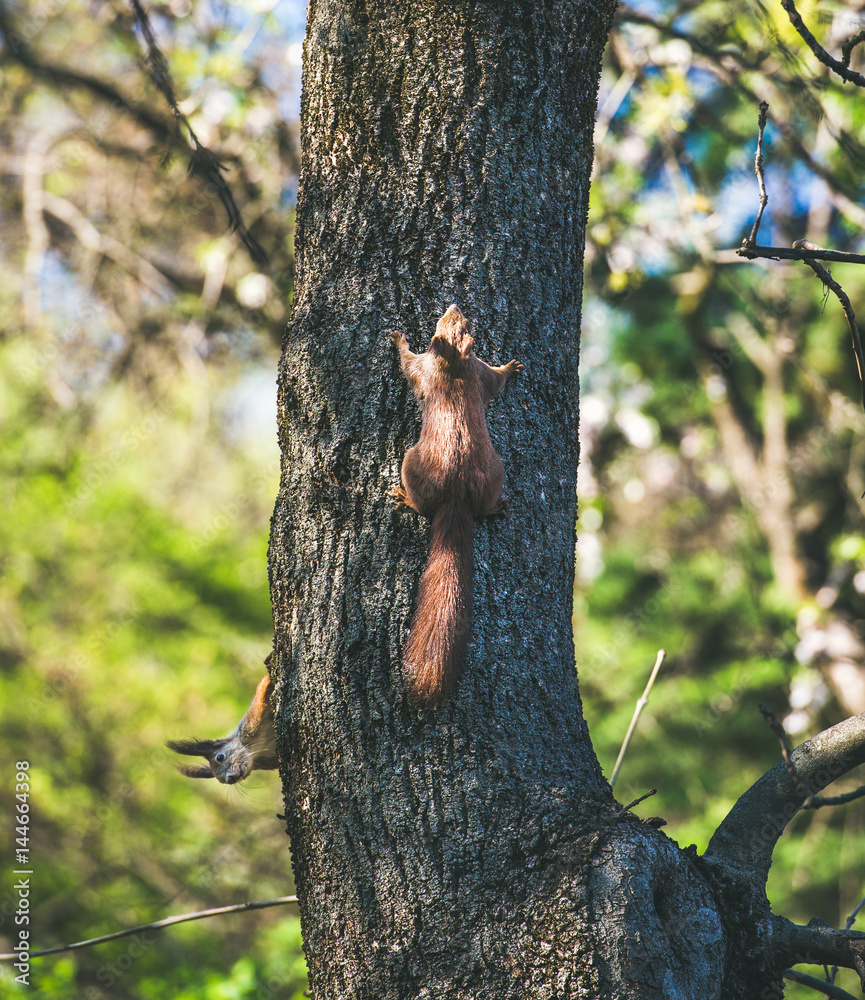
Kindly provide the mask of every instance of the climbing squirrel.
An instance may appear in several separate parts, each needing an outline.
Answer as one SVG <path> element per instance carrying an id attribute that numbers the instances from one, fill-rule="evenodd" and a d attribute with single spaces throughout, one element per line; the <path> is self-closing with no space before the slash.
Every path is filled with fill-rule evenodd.
<path id="1" fill-rule="evenodd" d="M 475 518 L 505 512 L 507 501 L 501 497 L 505 469 L 489 438 L 486 422 L 486 405 L 501 392 L 510 377 L 525 370 L 515 359 L 500 367 L 491 367 L 475 356 L 469 322 L 455 304 L 440 318 L 426 354 L 412 354 L 403 333 L 391 332 L 391 340 L 398 348 L 401 367 L 416 397 L 422 413 L 422 428 L 418 443 L 406 452 L 401 469 L 402 486 L 392 491 L 400 509 L 410 509 L 432 520 L 430 554 L 419 584 L 418 600 L 403 656 L 403 666 L 409 700 L 418 707 L 434 708 L 446 699 L 464 661 L 471 623 L 473 578 L 473 539 Z"/>
<path id="2" fill-rule="evenodd" d="M 275 751 L 274 716 L 269 702 L 274 687 L 269 673 L 259 683 L 249 708 L 232 734 L 224 738 L 212 740 L 167 741 L 165 746 L 181 754 L 205 757 L 208 766 L 178 766 L 181 773 L 194 778 L 215 778 L 222 783 L 233 784 L 243 780 L 255 769 L 274 769 L 278 767 Z M 271 658 L 270 654 L 265 661 L 265 665 L 270 666 Z"/>

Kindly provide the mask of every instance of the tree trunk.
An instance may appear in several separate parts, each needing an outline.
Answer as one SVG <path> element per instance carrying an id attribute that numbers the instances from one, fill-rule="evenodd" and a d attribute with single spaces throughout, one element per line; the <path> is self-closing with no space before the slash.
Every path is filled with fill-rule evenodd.
<path id="1" fill-rule="evenodd" d="M 284 469 L 272 526 L 270 565 L 276 636 L 277 726 L 286 808 L 310 979 L 316 998 L 641 997 L 756 997 L 779 977 L 721 921 L 722 864 L 709 877 L 699 861 L 616 805 L 595 758 L 580 709 L 571 622 L 576 509 L 578 354 L 583 251 L 600 60 L 615 2 L 423 2 L 312 0 L 308 15 L 302 107 L 302 171 L 297 218 L 297 287 L 280 368 L 278 422 Z M 399 662 L 428 548 L 428 522 L 398 511 L 388 494 L 399 482 L 400 460 L 419 435 L 419 414 L 387 334 L 403 329 L 413 350 L 424 351 L 438 318 L 453 302 L 473 321 L 477 356 L 493 365 L 519 358 L 528 368 L 489 409 L 490 436 L 506 467 L 507 518 L 480 520 L 475 534 L 474 621 L 466 664 L 448 703 L 437 712 L 412 710 L 407 701 Z M 765 894 L 754 890 L 736 912 L 769 919 Z M 731 950 L 739 956 L 749 992 L 724 964 Z"/>

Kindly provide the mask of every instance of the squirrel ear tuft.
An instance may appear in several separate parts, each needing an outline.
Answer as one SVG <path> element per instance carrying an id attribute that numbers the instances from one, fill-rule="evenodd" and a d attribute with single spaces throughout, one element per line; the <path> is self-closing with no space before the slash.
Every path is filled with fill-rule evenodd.
<path id="1" fill-rule="evenodd" d="M 195 767 L 193 766 L 178 766 L 178 771 L 185 776 L 193 778 L 213 778 L 214 774 L 210 768 L 202 766 Z"/>
<path id="2" fill-rule="evenodd" d="M 188 740 L 176 741 L 168 740 L 165 745 L 170 749 L 178 753 L 186 755 L 207 757 L 222 745 L 223 741 L 205 740 Z"/>

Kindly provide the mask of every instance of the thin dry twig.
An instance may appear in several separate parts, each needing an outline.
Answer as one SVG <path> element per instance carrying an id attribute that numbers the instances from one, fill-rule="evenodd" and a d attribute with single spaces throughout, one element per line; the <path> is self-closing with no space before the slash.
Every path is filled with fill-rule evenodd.
<path id="1" fill-rule="evenodd" d="M 28 953 L 31 959 L 87 947 L 150 930 L 155 930 L 181 923 L 218 915 L 285 905 L 298 902 L 297 896 L 284 896 L 271 899 L 254 901 L 172 916 L 159 921 L 126 929 L 106 935 L 77 942 Z M 0 961 L 19 960 L 21 956 L 17 953 L 0 953 Z"/>
<path id="2" fill-rule="evenodd" d="M 793 761 L 791 756 L 786 733 L 783 726 L 763 704 L 758 706 L 761 713 L 778 739 L 785 768 L 793 781 L 797 790 L 802 796 L 804 800 L 800 808 L 807 809 L 814 809 L 830 806 L 843 805 L 860 798 L 865 797 L 865 784 L 850 792 L 835 796 L 818 796 L 800 776 Z"/>
<path id="3" fill-rule="evenodd" d="M 776 259 L 790 259 L 806 261 L 817 259 L 840 262 L 865 263 L 865 255 L 829 250 L 802 240 L 793 244 L 793 249 L 758 246 L 756 242 L 759 228 L 764 210 L 768 202 L 764 173 L 763 148 L 764 133 L 768 118 L 769 104 L 763 100 L 759 106 L 757 148 L 755 154 L 754 172 L 758 182 L 760 195 L 758 211 L 749 236 L 743 240 L 738 254 L 749 259 L 760 257 Z"/>
<path id="4" fill-rule="evenodd" d="M 657 793 L 657 789 L 653 788 L 623 807 L 622 811 L 625 812 L 629 811 L 642 802 Z"/>
<path id="5" fill-rule="evenodd" d="M 642 712 L 648 702 L 648 697 L 662 663 L 666 652 L 662 649 L 658 651 L 654 667 L 642 696 L 638 700 L 630 723 L 616 761 L 609 782 L 611 789 L 614 785 L 630 742 Z"/>
<path id="6" fill-rule="evenodd" d="M 759 109 L 757 149 L 755 155 L 755 166 L 754 171 L 758 181 L 760 193 L 760 206 L 751 231 L 746 243 L 749 247 L 755 246 L 758 232 L 764 210 L 768 202 L 768 197 L 766 192 L 763 167 L 763 145 L 764 133 L 767 122 L 768 104 L 765 100 L 760 103 Z"/>
<path id="7" fill-rule="evenodd" d="M 781 5 L 787 13 L 791 23 L 819 61 L 829 68 L 844 80 L 865 88 L 865 76 L 849 69 L 850 54 L 853 48 L 858 42 L 851 39 L 842 47 L 845 57 L 845 61 L 839 61 L 827 53 L 804 23 L 794 4 L 794 0 L 781 0 Z M 845 48 L 849 43 L 849 50 Z"/>

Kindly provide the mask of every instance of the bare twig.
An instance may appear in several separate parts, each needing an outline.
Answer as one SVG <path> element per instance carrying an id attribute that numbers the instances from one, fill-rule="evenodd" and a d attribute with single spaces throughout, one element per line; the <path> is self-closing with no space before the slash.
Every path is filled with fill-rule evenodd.
<path id="1" fill-rule="evenodd" d="M 863 898 L 857 905 L 848 917 L 845 923 L 845 930 L 850 930 L 859 913 L 865 905 L 865 898 Z"/>
<path id="2" fill-rule="evenodd" d="M 638 700 L 630 723 L 616 761 L 609 783 L 613 787 L 617 777 L 630 742 L 642 712 L 648 702 L 648 697 L 665 655 L 665 650 L 658 650 L 655 664 L 643 694 Z"/>
<path id="3" fill-rule="evenodd" d="M 628 804 L 623 807 L 622 811 L 625 812 L 629 811 L 637 805 L 648 798 L 657 794 L 657 789 L 653 788 Z"/>
<path id="4" fill-rule="evenodd" d="M 805 800 L 803 807 L 808 808 L 815 797 L 815 792 L 801 779 L 791 758 L 786 733 L 782 725 L 768 709 L 765 705 L 760 704 L 758 708 L 779 741 L 782 757 L 785 767 L 795 786 Z"/>
<path id="5" fill-rule="evenodd" d="M 847 804 L 858 799 L 865 797 L 865 784 L 852 791 L 835 796 L 825 797 L 824 796 L 816 797 L 813 801 L 811 808 L 819 808 L 825 806 L 835 806 Z"/>
<path id="6" fill-rule="evenodd" d="M 150 930 L 155 930 L 181 923 L 219 915 L 250 910 L 256 910 L 299 902 L 296 896 L 291 895 L 265 900 L 254 901 L 172 916 L 159 921 L 126 929 L 106 935 L 73 943 L 58 946 L 29 953 L 30 959 L 87 947 Z M 17 953 L 0 954 L 0 961 L 19 960 L 21 956 Z"/>
<path id="7" fill-rule="evenodd" d="M 786 969 L 783 974 L 783 978 L 812 989 L 836 1000 L 857 1000 L 852 994 L 830 983 L 792 969 Z"/>
<path id="8" fill-rule="evenodd" d="M 781 5 L 787 13 L 791 23 L 819 61 L 829 68 L 844 80 L 865 88 L 865 76 L 849 69 L 849 54 L 856 42 L 851 39 L 850 50 L 845 52 L 846 62 L 835 59 L 818 43 L 812 33 L 804 23 L 796 8 L 793 0 L 781 0 Z"/>
<path id="9" fill-rule="evenodd" d="M 761 101 L 759 108 L 757 149 L 755 155 L 755 174 L 758 180 L 760 195 L 760 206 L 749 237 L 746 242 L 747 246 L 751 247 L 755 246 L 758 232 L 763 212 L 768 202 L 768 197 L 766 192 L 763 167 L 763 157 L 762 153 L 764 133 L 767 122 L 767 115 L 769 106 L 766 101 Z"/>

